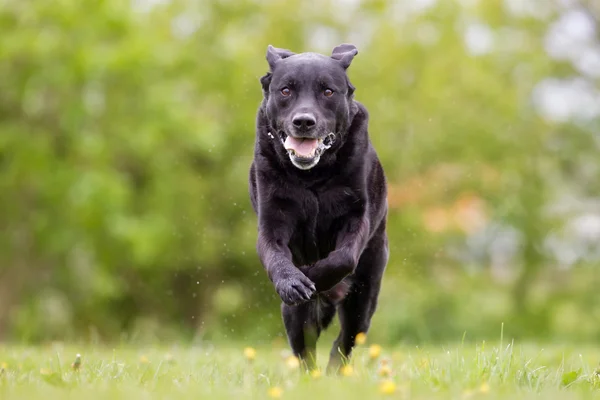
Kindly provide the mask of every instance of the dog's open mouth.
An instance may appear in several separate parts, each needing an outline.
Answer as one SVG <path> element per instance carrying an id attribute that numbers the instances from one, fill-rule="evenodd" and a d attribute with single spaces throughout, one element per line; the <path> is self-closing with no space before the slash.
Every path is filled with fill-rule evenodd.
<path id="1" fill-rule="evenodd" d="M 280 137 L 292 163 L 298 168 L 303 169 L 309 169 L 313 167 L 318 163 L 323 152 L 331 147 L 335 138 L 335 133 L 330 133 L 324 137 L 319 139 L 313 138 L 299 138 L 288 135 L 283 132 L 280 132 Z"/>
<path id="2" fill-rule="evenodd" d="M 291 154 L 295 155 L 301 158 L 311 158 L 314 156 L 319 144 L 319 140 L 311 138 L 295 138 L 291 136 L 287 136 L 284 142 L 284 146 L 287 151 Z"/>

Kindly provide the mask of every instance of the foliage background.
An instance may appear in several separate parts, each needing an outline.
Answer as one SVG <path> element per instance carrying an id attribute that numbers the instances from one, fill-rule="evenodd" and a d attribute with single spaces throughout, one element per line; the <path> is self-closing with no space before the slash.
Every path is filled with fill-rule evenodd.
<path id="1" fill-rule="evenodd" d="M 277 298 L 255 254 L 256 220 L 248 199 L 247 172 L 252 157 L 255 113 L 262 97 L 258 80 L 268 69 L 264 58 L 267 43 L 297 51 L 329 52 L 337 43 L 354 42 L 360 51 L 349 70 L 359 100 L 371 110 L 370 133 L 389 180 L 391 258 L 372 334 L 382 342 L 414 342 L 496 338 L 504 322 L 504 337 L 589 341 L 600 340 L 600 156 L 600 9 L 593 1 L 541 0 L 387 0 L 259 1 L 120 0 L 43 2 L 0 0 L 0 339 L 21 341 L 64 340 L 283 340 Z"/>

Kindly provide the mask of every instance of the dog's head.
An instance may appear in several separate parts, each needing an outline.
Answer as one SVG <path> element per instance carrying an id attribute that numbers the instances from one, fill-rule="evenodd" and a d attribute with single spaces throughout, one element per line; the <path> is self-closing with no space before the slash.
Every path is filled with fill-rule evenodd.
<path id="1" fill-rule="evenodd" d="M 335 151 L 334 143 L 347 130 L 351 122 L 351 106 L 354 89 L 345 72 L 358 52 L 355 46 L 346 43 L 334 48 L 330 57 L 315 53 L 303 53 L 297 54 L 285 49 L 278 49 L 269 45 L 266 57 L 271 70 L 261 80 L 264 96 L 264 106 L 270 126 L 274 131 L 272 135 L 282 141 L 276 144 L 286 151 L 294 167 L 305 170 L 313 168 L 329 151 Z"/>

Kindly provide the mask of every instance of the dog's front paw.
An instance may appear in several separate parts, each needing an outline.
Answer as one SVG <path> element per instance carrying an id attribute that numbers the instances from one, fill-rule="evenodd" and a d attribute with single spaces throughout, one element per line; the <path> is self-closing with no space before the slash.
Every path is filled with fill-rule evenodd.
<path id="1" fill-rule="evenodd" d="M 314 283 L 301 272 L 298 271 L 278 280 L 275 284 L 275 288 L 284 303 L 288 305 L 295 305 L 303 303 L 311 299 L 316 290 Z"/>

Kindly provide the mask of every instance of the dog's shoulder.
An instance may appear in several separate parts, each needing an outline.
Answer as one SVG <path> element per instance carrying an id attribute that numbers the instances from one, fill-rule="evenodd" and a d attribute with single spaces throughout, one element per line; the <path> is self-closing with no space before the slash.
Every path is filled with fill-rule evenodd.
<path id="1" fill-rule="evenodd" d="M 384 170 L 375 148 L 370 139 L 368 131 L 369 112 L 365 105 L 354 99 L 351 106 L 355 110 L 351 129 L 354 140 L 353 146 L 354 154 L 351 161 L 358 166 L 362 172 L 362 180 L 366 187 L 369 201 L 374 206 L 379 207 L 383 206 L 384 201 L 387 196 L 387 185 Z"/>
<path id="2" fill-rule="evenodd" d="M 365 105 L 363 104 L 359 101 L 353 98 L 351 102 L 351 113 L 353 108 L 354 110 L 355 108 L 356 117 L 360 118 L 362 120 L 368 120 L 369 118 L 369 113 Z"/>

